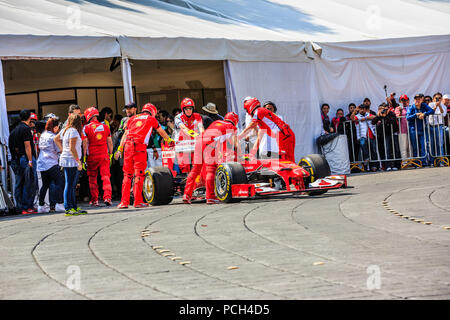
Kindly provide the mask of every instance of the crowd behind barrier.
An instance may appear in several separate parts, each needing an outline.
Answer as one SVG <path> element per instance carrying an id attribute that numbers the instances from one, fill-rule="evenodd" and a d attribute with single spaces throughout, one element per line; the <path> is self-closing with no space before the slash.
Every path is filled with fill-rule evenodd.
<path id="1" fill-rule="evenodd" d="M 397 170 L 411 167 L 415 168 L 429 166 L 449 166 L 450 151 L 449 112 L 449 96 L 436 93 L 429 103 L 423 102 L 427 99 L 421 94 L 415 95 L 413 104 L 409 104 L 409 98 L 405 95 L 400 96 L 400 104 L 396 103 L 393 95 L 387 98 L 387 103 L 380 103 L 377 113 L 370 109 L 370 101 L 366 98 L 363 104 L 357 106 L 353 103 L 349 105 L 349 113 L 344 118 L 342 109 L 338 109 L 336 117 L 329 121 L 329 117 L 325 112 L 330 109 L 327 104 L 322 105 L 323 130 L 327 133 L 334 133 L 346 135 L 347 141 L 351 172 L 384 170 L 386 171 Z"/>

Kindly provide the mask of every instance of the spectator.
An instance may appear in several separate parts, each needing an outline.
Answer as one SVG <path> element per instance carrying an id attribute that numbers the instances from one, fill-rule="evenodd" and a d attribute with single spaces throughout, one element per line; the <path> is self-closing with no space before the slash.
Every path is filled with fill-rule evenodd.
<path id="1" fill-rule="evenodd" d="M 109 107 L 104 107 L 100 112 L 98 121 L 107 125 L 110 129 L 111 131 L 111 124 L 113 120 L 113 110 Z"/>
<path id="2" fill-rule="evenodd" d="M 367 108 L 372 115 L 376 115 L 376 113 L 370 109 L 371 105 L 371 102 L 369 98 L 367 96 L 363 101 L 363 106 Z"/>
<path id="3" fill-rule="evenodd" d="M 332 127 L 330 119 L 328 115 L 330 108 L 328 104 L 327 103 L 323 103 L 321 107 L 321 112 L 323 128 L 326 134 L 333 133 L 334 131 L 333 127 Z"/>
<path id="4" fill-rule="evenodd" d="M 355 114 L 357 133 L 357 137 L 359 141 L 362 154 L 362 159 L 365 163 L 366 170 L 377 171 L 378 167 L 377 160 L 378 160 L 377 153 L 375 133 L 375 128 L 371 122 L 376 116 L 370 113 L 370 105 L 366 104 L 365 106 L 364 104 L 359 106 L 359 114 Z"/>
<path id="5" fill-rule="evenodd" d="M 450 126 L 449 120 L 450 114 L 450 95 L 446 94 L 445 94 L 442 99 L 443 106 L 444 105 L 447 109 L 447 114 L 445 118 L 445 123 L 444 123 L 447 127 Z M 448 131 L 448 128 L 447 129 Z"/>
<path id="6" fill-rule="evenodd" d="M 182 113 L 181 109 L 179 108 L 174 108 L 172 111 L 172 116 L 175 118 L 177 115 Z"/>
<path id="7" fill-rule="evenodd" d="M 385 171 L 398 170 L 398 168 L 394 166 L 394 161 L 386 159 L 394 159 L 394 145 L 395 147 L 394 138 L 394 133 L 398 133 L 398 126 L 395 114 L 387 103 L 383 103 L 379 106 L 377 116 L 372 120 L 372 124 L 376 125 L 376 132 L 378 149 L 380 157 L 380 160 L 387 160 L 384 164 Z"/>
<path id="8" fill-rule="evenodd" d="M 396 106 L 397 108 L 399 104 L 396 101 L 395 97 L 396 93 L 392 92 L 394 93 L 391 93 L 389 97 L 386 97 L 386 103 L 388 104 L 389 108 L 391 108 L 395 110 Z"/>
<path id="9" fill-rule="evenodd" d="M 69 116 L 73 114 L 76 114 L 81 115 L 81 110 L 80 106 L 76 105 L 77 104 L 73 104 L 69 106 L 68 115 Z M 62 127 L 61 126 L 61 130 L 64 130 L 67 124 L 68 118 L 64 123 Z"/>
<path id="10" fill-rule="evenodd" d="M 339 134 L 345 134 L 344 129 L 344 124 L 346 120 L 346 119 L 344 116 L 344 112 L 342 108 L 339 108 L 336 112 L 336 116 L 332 119 L 332 123 L 334 131 L 335 132 Z"/>
<path id="11" fill-rule="evenodd" d="M 162 166 L 161 149 L 162 138 L 156 131 L 152 131 L 149 141 L 147 145 L 147 167 L 151 167 Z M 163 110 L 157 115 L 157 119 L 159 124 L 163 130 L 167 131 L 166 120 L 168 112 Z"/>
<path id="12" fill-rule="evenodd" d="M 133 101 L 124 106 L 123 112 L 126 112 L 126 116 L 122 118 L 117 130 L 113 137 L 113 149 L 115 155 L 118 148 L 121 143 L 122 138 L 126 129 L 127 121 L 133 116 L 137 114 L 137 106 Z M 113 191 L 113 198 L 117 200 L 121 200 L 121 195 L 123 176 L 123 172 L 122 168 L 123 164 L 123 157 L 116 160 L 114 156 L 113 159 L 112 170 L 113 172 L 111 180 Z"/>
<path id="13" fill-rule="evenodd" d="M 110 124 L 110 128 L 111 134 L 114 134 L 118 129 L 120 124 L 123 117 L 123 116 L 119 114 L 115 114 L 113 120 Z"/>
<path id="14" fill-rule="evenodd" d="M 215 104 L 211 102 L 208 102 L 207 105 L 202 107 L 203 111 L 207 112 L 206 113 L 201 115 L 202 117 L 203 124 L 205 131 L 211 124 L 211 123 L 217 120 L 223 120 L 223 117 L 219 114 Z"/>
<path id="15" fill-rule="evenodd" d="M 174 121 L 174 117 L 172 115 L 168 115 L 166 119 L 166 131 L 170 137 L 173 137 L 174 130 L 175 128 Z"/>
<path id="16" fill-rule="evenodd" d="M 423 103 L 427 104 L 428 106 L 432 101 L 432 97 L 430 96 L 425 96 L 423 99 Z"/>
<path id="17" fill-rule="evenodd" d="M 80 114 L 73 114 L 68 117 L 66 128 L 56 135 L 54 141 L 62 152 L 60 156 L 60 165 L 64 170 L 65 179 L 64 196 L 64 205 L 66 212 L 66 216 L 70 216 L 88 213 L 77 206 L 76 193 L 76 187 L 79 174 L 82 169 L 81 156 L 81 148 L 82 120 Z"/>
<path id="18" fill-rule="evenodd" d="M 408 137 L 408 123 L 406 117 L 409 106 L 410 99 L 405 94 L 400 96 L 400 105 L 395 108 L 395 113 L 397 118 L 399 122 L 399 146 L 402 160 L 405 160 L 411 156 Z"/>
<path id="19" fill-rule="evenodd" d="M 444 106 L 447 110 L 447 115 L 445 116 L 444 123 L 444 127 L 445 148 L 445 153 L 447 156 L 450 152 L 450 133 L 449 129 L 450 123 L 449 124 L 450 110 L 450 95 L 446 94 L 442 97 L 442 102 Z"/>
<path id="20" fill-rule="evenodd" d="M 359 142 L 357 138 L 356 126 L 354 121 L 355 119 L 355 115 L 359 113 L 359 106 L 358 109 L 354 103 L 350 103 L 348 107 L 349 113 L 345 116 L 346 120 L 344 128 L 345 128 L 345 133 L 347 137 L 348 146 L 349 154 L 349 158 L 351 163 L 356 162 L 358 157 L 359 151 Z"/>
<path id="21" fill-rule="evenodd" d="M 60 168 L 58 163 L 60 150 L 55 144 L 54 139 L 59 130 L 59 120 L 55 118 L 50 118 L 47 122 L 43 133 L 40 135 L 39 146 L 40 151 L 37 162 L 37 169 L 40 173 L 42 181 L 42 185 L 39 192 L 38 212 L 43 213 L 64 210 L 63 199 L 63 193 L 64 183 Z M 49 208 L 45 203 L 45 199 L 48 189 L 49 191 Z"/>
<path id="22" fill-rule="evenodd" d="M 434 114 L 434 110 L 424 103 L 422 103 L 423 99 L 423 94 L 417 94 L 414 98 L 414 104 L 409 107 L 407 113 L 407 118 L 409 126 L 409 134 L 414 158 L 420 158 L 423 166 L 427 166 L 428 162 L 425 143 L 425 122 L 427 115 Z M 418 149 L 420 149 L 419 155 L 418 153 Z"/>
<path id="23" fill-rule="evenodd" d="M 20 111 L 20 118 L 21 122 L 17 125 L 11 133 L 9 139 L 9 149 L 12 157 L 11 166 L 15 175 L 15 180 L 14 193 L 17 209 L 21 210 L 21 214 L 29 214 L 38 213 L 34 207 L 34 199 L 36 194 L 37 188 L 36 159 L 35 147 L 32 133 L 30 125 L 31 121 L 31 112 L 26 109 Z"/>
<path id="24" fill-rule="evenodd" d="M 445 141 L 444 138 L 444 118 L 447 114 L 447 108 L 442 102 L 442 94 L 438 92 L 433 95 L 433 101 L 429 105 L 434 111 L 434 115 L 430 115 L 428 119 L 430 138 L 429 142 L 430 158 L 430 165 L 434 163 L 434 157 L 441 157 L 445 155 L 444 148 Z M 443 166 L 442 161 L 439 165 Z"/>
<path id="25" fill-rule="evenodd" d="M 157 120 L 158 120 L 160 124 L 166 125 L 166 121 L 167 117 L 171 116 L 170 115 L 169 112 L 168 112 L 165 110 L 161 110 L 158 114 Z"/>

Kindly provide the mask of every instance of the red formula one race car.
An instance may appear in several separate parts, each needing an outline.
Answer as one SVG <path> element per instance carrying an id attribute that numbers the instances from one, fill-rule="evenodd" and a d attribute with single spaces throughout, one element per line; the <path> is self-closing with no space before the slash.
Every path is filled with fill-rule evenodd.
<path id="1" fill-rule="evenodd" d="M 330 167 L 324 156 L 317 154 L 312 154 L 302 158 L 298 164 L 288 161 L 283 161 L 276 159 L 251 159 L 245 156 L 243 162 L 229 162 L 220 164 L 216 170 L 215 179 L 215 192 L 218 199 L 223 202 L 234 202 L 243 199 L 253 198 L 260 196 L 289 193 L 305 193 L 309 195 L 318 195 L 323 194 L 332 189 L 347 188 L 347 177 L 343 175 L 331 175 Z M 171 148 L 164 146 L 162 151 L 163 167 L 156 167 L 147 169 L 144 185 L 144 197 L 149 204 L 156 205 L 161 205 L 170 203 L 175 195 L 182 195 L 187 174 L 178 174 L 174 169 L 174 160 L 178 153 L 193 151 L 193 141 L 189 143 L 183 141 L 183 144 L 177 144 Z M 197 185 L 193 194 L 193 199 L 204 199 L 205 190 L 204 181 L 204 171 L 196 181 Z"/>

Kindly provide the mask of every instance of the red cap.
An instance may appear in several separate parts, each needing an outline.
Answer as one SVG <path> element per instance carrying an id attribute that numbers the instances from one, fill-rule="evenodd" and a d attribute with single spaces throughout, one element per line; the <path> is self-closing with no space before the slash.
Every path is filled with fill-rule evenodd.
<path id="1" fill-rule="evenodd" d="M 38 119 L 37 115 L 35 113 L 31 113 L 31 120 L 33 120 L 37 121 Z"/>
<path id="2" fill-rule="evenodd" d="M 399 99 L 400 101 L 403 100 L 408 100 L 410 99 L 406 96 L 408 95 L 402 94 L 404 95 L 401 95 Z"/>

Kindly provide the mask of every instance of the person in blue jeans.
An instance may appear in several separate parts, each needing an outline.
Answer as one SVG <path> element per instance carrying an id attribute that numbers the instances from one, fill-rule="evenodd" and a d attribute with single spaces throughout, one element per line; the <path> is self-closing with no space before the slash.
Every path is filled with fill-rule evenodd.
<path id="1" fill-rule="evenodd" d="M 63 202 L 63 196 L 64 180 L 58 163 L 60 150 L 57 147 L 54 141 L 54 138 L 59 130 L 59 119 L 55 118 L 49 118 L 46 123 L 45 130 L 40 136 L 39 143 L 39 154 L 37 162 L 37 171 L 40 172 L 42 180 L 42 185 L 39 194 L 39 198 L 38 213 L 45 213 L 60 210 L 61 205 Z M 49 192 L 49 206 L 44 202 L 48 190 Z"/>
<path id="2" fill-rule="evenodd" d="M 11 132 L 8 145 L 12 158 L 11 164 L 15 177 L 14 195 L 17 209 L 23 214 L 30 214 L 37 213 L 37 211 L 34 207 L 34 200 L 37 190 L 36 158 L 34 142 L 30 124 L 31 124 L 31 111 L 24 109 L 19 114 L 21 121 Z"/>
<path id="3" fill-rule="evenodd" d="M 70 216 L 82 214 L 86 214 L 88 211 L 83 210 L 77 206 L 76 195 L 76 187 L 78 180 L 79 173 L 82 169 L 81 156 L 81 145 L 82 123 L 81 116 L 77 114 L 71 114 L 68 119 L 66 128 L 56 135 L 54 140 L 60 150 L 62 150 L 59 161 L 60 166 L 64 169 L 65 180 L 64 195 L 64 205 L 66 212 L 66 216 Z"/>
<path id="4" fill-rule="evenodd" d="M 419 158 L 422 162 L 422 166 L 428 166 L 428 160 L 426 147 L 425 140 L 425 125 L 426 117 L 432 114 L 434 114 L 434 110 L 427 105 L 428 104 L 423 103 L 423 94 L 417 94 L 414 98 L 414 104 L 409 106 L 407 113 L 406 118 L 408 122 L 410 139 L 414 158 Z M 418 154 L 418 149 L 420 150 Z"/>

